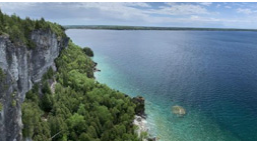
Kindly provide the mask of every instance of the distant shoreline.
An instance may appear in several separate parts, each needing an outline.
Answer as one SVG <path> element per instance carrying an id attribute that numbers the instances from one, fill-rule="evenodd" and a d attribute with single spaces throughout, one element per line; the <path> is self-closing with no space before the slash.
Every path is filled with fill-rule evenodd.
<path id="1" fill-rule="evenodd" d="M 181 31 L 185 31 L 183 30 L 192 31 L 252 31 L 257 32 L 257 29 L 245 29 L 227 28 L 203 28 L 185 27 L 155 27 L 137 26 L 120 26 L 102 25 L 64 25 L 63 27 L 66 29 L 86 29 L 103 30 L 164 30 Z"/>

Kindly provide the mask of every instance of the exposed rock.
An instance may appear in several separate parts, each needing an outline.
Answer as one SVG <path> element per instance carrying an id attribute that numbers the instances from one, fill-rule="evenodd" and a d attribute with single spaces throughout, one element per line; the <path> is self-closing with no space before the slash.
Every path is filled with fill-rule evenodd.
<path id="1" fill-rule="evenodd" d="M 139 128 L 136 131 L 139 138 L 141 138 L 142 141 L 157 141 L 157 138 L 156 137 L 152 137 L 152 136 L 148 134 L 149 130 L 148 125 L 147 127 L 147 122 L 146 117 L 147 117 L 145 113 L 145 99 L 143 97 L 139 96 L 137 97 L 135 97 L 131 100 L 136 104 L 135 113 L 136 114 L 134 119 L 133 124 L 137 126 Z M 147 136 L 145 137 L 141 136 L 143 135 L 141 134 L 146 132 L 147 134 Z M 128 95 L 124 95 L 127 97 L 128 97 Z"/>
<path id="2" fill-rule="evenodd" d="M 97 68 L 97 63 L 95 62 L 93 62 L 93 72 L 98 72 L 102 71 Z"/>
<path id="3" fill-rule="evenodd" d="M 95 67 L 99 64 L 98 63 L 94 62 L 93 62 L 94 65 L 92 66 Z"/>
<path id="4" fill-rule="evenodd" d="M 21 131 L 22 127 L 21 112 L 21 104 L 25 97 L 25 93 L 29 91 L 33 84 L 40 81 L 43 74 L 47 71 L 49 67 L 56 69 L 54 59 L 57 58 L 61 50 L 67 46 L 69 39 L 67 38 L 59 38 L 53 33 L 50 30 L 48 31 L 37 30 L 32 32 L 31 39 L 35 42 L 36 46 L 33 50 L 23 45 L 15 45 L 11 42 L 7 36 L 0 36 L 0 68 L 5 72 L 5 78 L 0 83 L 0 100 L 3 106 L 0 116 L 0 141 L 12 141 L 16 140 L 18 141 L 22 140 L 22 135 Z"/>
<path id="5" fill-rule="evenodd" d="M 136 105 L 135 111 L 136 115 L 140 116 L 144 118 L 146 118 L 145 109 L 145 99 L 143 97 L 139 96 L 138 97 L 134 97 L 132 100 Z"/>
<path id="6" fill-rule="evenodd" d="M 141 133 L 144 132 L 148 132 L 148 129 L 146 125 L 147 122 L 146 119 L 140 116 L 135 115 L 135 117 L 133 123 L 135 125 L 139 128 L 136 130 L 138 137 L 141 137 Z"/>
<path id="7" fill-rule="evenodd" d="M 148 129 L 146 125 L 147 121 L 146 122 L 145 107 L 145 99 L 143 97 L 139 96 L 132 98 L 132 101 L 136 104 L 135 113 L 136 114 L 134 119 L 133 124 L 137 126 L 136 132 L 139 138 L 141 138 L 143 141 L 147 141 L 147 138 L 143 138 L 141 134 L 145 132 L 148 132 Z M 129 95 L 124 95 L 127 96 Z"/>
<path id="8" fill-rule="evenodd" d="M 148 141 L 156 141 L 160 139 L 156 137 L 150 137 L 152 138 L 148 138 Z"/>
<path id="9" fill-rule="evenodd" d="M 95 67 L 93 70 L 95 72 L 100 72 L 102 70 L 100 70 Z"/>
<path id="10" fill-rule="evenodd" d="M 55 79 L 51 84 L 51 85 L 50 89 L 51 87 L 51 92 L 54 93 L 55 93 L 55 86 L 57 82 Z"/>

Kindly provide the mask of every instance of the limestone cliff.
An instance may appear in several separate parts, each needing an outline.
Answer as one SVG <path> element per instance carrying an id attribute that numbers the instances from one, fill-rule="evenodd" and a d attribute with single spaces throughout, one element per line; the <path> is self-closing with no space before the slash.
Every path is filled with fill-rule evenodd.
<path id="1" fill-rule="evenodd" d="M 56 68 L 54 62 L 54 60 L 59 54 L 62 49 L 67 47 L 68 42 L 68 38 L 57 37 L 55 33 L 50 30 L 36 30 L 31 33 L 31 40 L 35 43 L 36 47 L 34 49 L 30 49 L 26 46 L 21 44 L 16 44 L 11 42 L 8 36 L 0 36 L 0 68 L 3 73 L 0 77 L 0 107 L 1 105 L 0 114 L 0 141 L 5 141 L 22 140 L 22 135 L 21 131 L 22 127 L 21 112 L 21 105 L 25 97 L 26 92 L 31 89 L 32 85 L 37 82 L 41 80 L 43 74 L 47 71 L 49 67 L 53 67 L 54 71 Z"/>

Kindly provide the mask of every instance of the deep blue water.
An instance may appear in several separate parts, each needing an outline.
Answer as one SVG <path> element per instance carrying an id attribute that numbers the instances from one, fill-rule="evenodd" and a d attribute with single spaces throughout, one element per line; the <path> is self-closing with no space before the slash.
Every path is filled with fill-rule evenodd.
<path id="1" fill-rule="evenodd" d="M 98 63 L 98 67 L 102 71 L 95 74 L 98 81 L 133 96 L 140 95 L 146 98 L 146 111 L 148 115 L 148 125 L 150 129 L 150 133 L 158 137 L 163 141 L 201 141 L 252 141 L 257 140 L 257 32 L 221 31 L 125 31 L 103 30 L 67 30 L 67 35 L 77 44 L 81 46 L 89 46 L 94 50 L 95 56 L 93 59 Z M 171 108 L 175 105 L 179 105 L 184 107 L 187 112 L 186 116 L 182 118 L 178 117 L 171 112 Z"/>

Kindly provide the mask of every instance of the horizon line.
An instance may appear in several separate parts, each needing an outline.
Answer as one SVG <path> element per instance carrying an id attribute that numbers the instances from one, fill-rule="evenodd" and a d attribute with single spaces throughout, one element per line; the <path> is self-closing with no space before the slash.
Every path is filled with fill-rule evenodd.
<path id="1" fill-rule="evenodd" d="M 256 29 L 254 28 L 241 28 L 225 27 L 189 27 L 173 26 L 141 26 L 133 25 L 135 26 L 131 25 L 99 25 L 101 24 L 94 25 L 82 25 L 78 24 L 80 25 L 70 24 L 72 25 L 62 25 L 63 27 L 74 26 L 84 26 L 88 27 L 89 26 L 89 27 L 102 26 L 107 27 L 105 26 L 110 27 L 136 27 L 151 28 L 169 28 L 184 29 L 182 28 L 187 29 L 185 28 L 190 29 L 223 29 L 238 30 L 256 30 L 257 32 L 257 27 Z"/>

